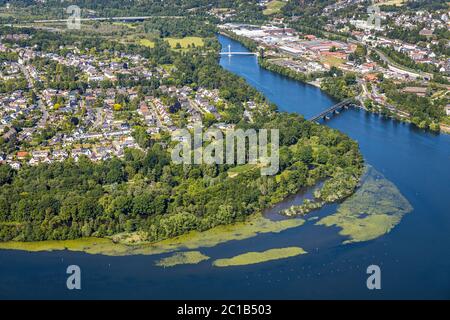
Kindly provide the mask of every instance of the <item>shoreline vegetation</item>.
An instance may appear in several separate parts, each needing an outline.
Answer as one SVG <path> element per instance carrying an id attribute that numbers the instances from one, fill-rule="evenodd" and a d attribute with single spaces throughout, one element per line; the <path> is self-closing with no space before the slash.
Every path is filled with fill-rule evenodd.
<path id="1" fill-rule="evenodd" d="M 256 52 L 258 48 L 258 44 L 254 41 L 246 37 L 242 36 L 240 36 L 228 30 L 223 30 L 223 29 L 218 32 L 218 33 L 225 36 L 230 38 L 240 43 L 246 48 L 250 51 L 255 52 Z"/>
<path id="2" fill-rule="evenodd" d="M 348 237 L 344 244 L 355 242 L 360 242 L 372 240 L 391 231 L 400 222 L 404 215 L 412 211 L 413 207 L 393 183 L 388 180 L 380 173 L 369 165 L 362 179 L 362 184 L 360 188 L 338 207 L 337 212 L 321 219 L 315 224 L 329 227 L 336 226 L 340 228 L 340 235 Z"/>
<path id="3" fill-rule="evenodd" d="M 13 250 L 20 250 L 32 252 L 67 250 L 112 256 L 143 255 L 155 255 L 171 253 L 171 255 L 156 261 L 156 266 L 169 267 L 184 264 L 195 264 L 211 258 L 196 250 L 202 248 L 210 248 L 231 241 L 245 240 L 266 233 L 278 233 L 286 230 L 303 226 L 306 220 L 298 217 L 289 219 L 274 221 L 257 214 L 250 217 L 247 221 L 216 227 L 203 232 L 193 231 L 178 237 L 153 243 L 143 240 L 138 233 L 126 233 L 107 238 L 83 238 L 72 240 L 65 240 L 26 242 L 0 242 L 0 249 Z M 337 226 L 340 230 L 339 234 L 347 238 L 343 243 L 363 242 L 375 239 L 391 231 L 401 220 L 403 216 L 413 210 L 409 202 L 392 183 L 372 167 L 368 165 L 361 179 L 361 186 L 340 204 L 335 212 L 320 219 L 314 215 L 307 221 L 316 221 L 315 224 L 327 227 Z M 282 248 L 256 253 L 244 253 L 231 258 L 215 259 L 212 265 L 219 266 L 245 265 L 289 257 L 292 252 L 289 248 Z M 298 216 L 298 206 L 293 206 L 290 211 Z M 303 250 L 293 255 L 304 254 L 303 249 L 299 249 Z"/>
<path id="4" fill-rule="evenodd" d="M 71 240 L 55 240 L 24 242 L 14 241 L 0 242 L 0 249 L 7 250 L 19 250 L 33 252 L 65 250 L 83 252 L 90 254 L 100 254 L 110 256 L 143 255 L 154 255 L 174 252 L 187 249 L 192 250 L 200 248 L 207 248 L 231 241 L 243 240 L 254 237 L 260 234 L 269 233 L 278 233 L 288 229 L 298 227 L 304 224 L 305 220 L 297 218 L 277 221 L 273 221 L 265 218 L 258 214 L 255 214 L 246 221 L 227 225 L 222 225 L 202 232 L 196 231 L 192 231 L 186 234 L 173 238 L 154 243 L 151 243 L 142 239 L 135 233 L 127 233 L 121 234 L 108 238 L 102 238 L 88 237 Z"/>
<path id="5" fill-rule="evenodd" d="M 209 41 L 203 46 L 184 52 L 172 51 L 165 41 L 156 41 L 154 48 L 117 45 L 117 51 L 142 52 L 156 64 L 171 64 L 172 77 L 162 81 L 177 81 L 178 86 L 199 86 L 216 91 L 225 102 L 222 121 L 235 125 L 237 129 L 280 129 L 280 170 L 275 176 L 261 176 L 257 166 L 238 170 L 236 166 L 220 165 L 179 165 L 170 161 L 171 140 L 168 136 L 156 140 L 145 134 L 136 135 L 142 149 L 125 149 L 123 158 L 113 158 L 95 163 L 82 155 L 77 162 L 70 158 L 61 162 L 44 163 L 34 166 L 24 165 L 19 171 L 7 166 L 0 166 L 0 242 L 0 249 L 21 248 L 32 251 L 53 250 L 71 250 L 114 255 L 166 253 L 182 248 L 191 249 L 231 240 L 247 238 L 262 232 L 272 232 L 304 223 L 297 219 L 274 223 L 262 218 L 246 222 L 249 218 L 295 194 L 302 188 L 316 185 L 318 181 L 329 179 L 336 182 L 331 193 L 322 195 L 325 202 L 331 194 L 346 194 L 344 181 L 352 181 L 356 187 L 358 177 L 362 174 L 364 162 L 357 143 L 339 131 L 307 121 L 300 115 L 274 111 L 261 93 L 251 87 L 241 78 L 221 68 L 217 60 L 218 42 Z M 241 121 L 247 101 L 252 101 L 266 112 L 255 113 L 252 122 Z M 58 35 L 51 43 L 42 43 L 43 47 L 51 51 L 61 40 Z M 89 39 L 94 47 L 101 40 Z M 148 92 L 158 92 L 143 85 Z M 46 31 L 28 30 L 40 34 Z"/>
<path id="6" fill-rule="evenodd" d="M 343 243 L 361 242 L 372 240 L 390 232 L 401 220 L 405 214 L 411 212 L 413 208 L 406 198 L 400 192 L 397 187 L 371 166 L 367 166 L 365 171 L 361 178 L 361 182 L 359 188 L 340 203 L 335 213 L 326 216 L 316 222 L 316 225 L 320 225 L 328 227 L 335 226 L 340 228 L 339 234 L 348 238 Z M 314 199 L 305 199 L 303 205 L 291 206 L 290 208 L 283 210 L 283 214 L 290 216 L 304 216 L 309 212 L 322 205 L 323 201 L 317 200 L 319 191 L 314 193 Z"/>
<path id="7" fill-rule="evenodd" d="M 346 178 L 339 174 L 335 175 L 337 176 L 327 179 L 321 188 L 315 190 L 313 194 L 314 198 L 312 199 L 305 199 L 301 205 L 291 207 L 281 211 L 280 213 L 287 216 L 292 216 L 305 215 L 314 210 L 316 210 L 328 203 L 332 203 L 342 201 L 344 200 L 353 194 L 360 184 L 360 180 L 361 176 L 346 176 Z"/>
<path id="8" fill-rule="evenodd" d="M 0 204 L 3 209 L 0 221 L 0 236 L 5 241 L 67 240 L 85 237 L 114 237 L 121 240 L 120 234 L 134 234 L 126 240 L 130 243 L 153 242 L 176 237 L 192 230 L 204 231 L 217 226 L 245 220 L 246 216 L 259 212 L 284 200 L 287 196 L 295 194 L 303 187 L 315 186 L 317 182 L 329 178 L 321 190 L 320 198 L 327 202 L 341 199 L 357 186 L 358 177 L 363 173 L 363 160 L 356 143 L 337 131 L 302 120 L 299 116 L 277 113 L 281 117 L 271 124 L 286 130 L 281 130 L 280 173 L 269 177 L 260 175 L 257 166 L 231 176 L 226 169 L 213 180 L 200 172 L 194 177 L 185 172 L 181 166 L 171 164 L 165 153 L 158 149 L 158 153 L 152 152 L 133 161 L 121 161 L 117 159 L 98 164 L 90 162 L 86 159 L 77 163 L 71 161 L 23 168 L 18 173 L 4 166 L 0 167 L 4 182 L 0 189 Z M 173 189 L 158 178 L 154 181 L 161 191 L 157 194 L 141 195 L 146 179 L 138 172 L 127 178 L 125 169 L 132 163 L 136 168 L 143 167 L 157 175 L 150 160 L 159 165 L 159 174 L 167 180 L 167 168 L 173 172 L 172 183 Z M 173 206 L 183 200 L 183 190 L 192 193 L 189 197 L 194 203 L 199 201 L 200 191 L 204 205 L 216 203 L 217 207 L 212 213 L 199 216 L 198 207 L 183 205 Z M 241 208 L 236 207 L 237 191 L 247 189 L 248 204 Z M 80 185 L 90 198 L 84 198 L 82 194 L 75 199 L 67 198 L 67 192 L 73 193 L 72 185 Z M 144 210 L 156 212 L 145 220 L 138 214 Z M 225 196 L 220 199 L 213 197 L 218 192 Z M 202 165 L 205 175 L 211 168 Z M 192 195 L 194 185 L 201 188 Z M 205 178 L 211 181 L 207 184 L 200 182 Z M 94 181 L 111 181 L 102 185 Z M 89 177 L 90 185 L 82 184 Z M 44 189 L 39 181 L 46 181 Z M 60 181 L 63 170 L 65 180 Z M 71 181 L 65 188 L 64 181 Z M 34 221 L 24 217 L 35 217 Z M 14 195 L 6 198 L 6 193 Z M 271 126 L 270 122 L 262 125 Z M 115 215 L 122 218 L 116 220 Z"/>

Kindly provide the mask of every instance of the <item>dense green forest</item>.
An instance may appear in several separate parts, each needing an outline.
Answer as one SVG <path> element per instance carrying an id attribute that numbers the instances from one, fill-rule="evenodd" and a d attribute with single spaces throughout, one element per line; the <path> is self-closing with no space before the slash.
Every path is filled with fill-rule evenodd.
<path id="1" fill-rule="evenodd" d="M 356 75 L 352 73 L 348 73 L 344 74 L 338 69 L 332 67 L 328 72 L 330 76 L 323 78 L 321 85 L 321 89 L 325 91 L 332 96 L 336 98 L 341 100 L 346 98 L 355 97 L 359 92 L 359 87 L 356 80 Z"/>
<path id="2" fill-rule="evenodd" d="M 0 0 L 0 5 L 10 4 L 11 12 L 20 12 L 20 15 L 7 15 L 0 17 L 0 21 L 7 23 L 11 23 L 36 19 L 66 19 L 68 15 L 65 10 L 70 5 L 76 5 L 80 7 L 82 17 L 106 17 L 129 16 L 191 16 L 195 14 L 195 16 L 214 20 L 207 12 L 213 8 L 225 8 L 237 10 L 233 20 L 244 22 L 250 22 L 261 21 L 266 19 L 262 12 L 262 7 L 258 6 L 257 0 L 152 0 L 145 1 L 135 0 L 124 1 L 122 0 L 98 0 L 94 1 L 86 0 L 69 0 L 65 1 L 55 0 L 48 0 L 44 2 L 38 2 L 31 0 Z"/>
<path id="3" fill-rule="evenodd" d="M 216 30 L 215 24 L 210 23 L 206 23 L 206 21 L 197 17 L 182 17 L 174 19 L 169 19 L 165 18 L 155 17 L 155 18 L 144 21 L 143 25 L 145 32 L 150 33 L 154 33 L 158 36 L 162 38 L 167 37 L 173 37 L 182 38 L 188 36 L 193 36 L 208 37 L 212 35 Z"/>
<path id="4" fill-rule="evenodd" d="M 415 9 L 428 10 L 432 11 L 446 9 L 448 8 L 448 1 L 446 0 L 424 0 L 418 1 L 411 0 L 407 1 L 406 6 L 409 9 Z"/>
<path id="5" fill-rule="evenodd" d="M 94 163 L 87 159 L 81 159 L 77 162 L 70 160 L 61 163 L 43 164 L 33 167 L 25 167 L 17 172 L 6 165 L 0 166 L 0 239 L 4 241 L 13 239 L 20 240 L 71 239 L 86 236 L 106 236 L 121 232 L 144 231 L 148 234 L 148 240 L 154 241 L 182 234 L 190 230 L 205 230 L 217 225 L 242 220 L 247 216 L 275 204 L 301 188 L 327 178 L 336 180 L 336 193 L 341 193 L 343 185 L 350 192 L 355 188 L 357 179 L 361 173 L 363 162 L 356 143 L 337 131 L 305 121 L 301 116 L 276 112 L 271 118 L 262 117 L 255 122 L 254 127 L 280 128 L 280 173 L 275 176 L 261 176 L 257 168 L 244 171 L 235 176 L 228 175 L 226 165 L 176 165 L 170 162 L 169 153 L 157 143 L 145 152 L 133 149 L 127 151 L 124 160 L 114 159 L 99 163 Z M 350 186 L 341 182 L 354 180 Z"/>

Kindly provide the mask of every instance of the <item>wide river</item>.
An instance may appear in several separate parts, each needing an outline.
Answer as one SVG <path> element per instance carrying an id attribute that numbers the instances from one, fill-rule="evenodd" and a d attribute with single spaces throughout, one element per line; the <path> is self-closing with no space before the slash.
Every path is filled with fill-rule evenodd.
<path id="1" fill-rule="evenodd" d="M 199 248 L 201 252 L 213 258 L 228 257 L 248 251 L 261 251 L 270 248 L 300 245 L 309 253 L 300 256 L 245 266 L 221 268 L 212 266 L 210 261 L 204 261 L 196 265 L 182 265 L 171 268 L 156 267 L 153 262 L 162 256 L 137 256 L 113 257 L 65 251 L 33 253 L 7 250 L 0 251 L 0 298 L 130 298 L 141 299 L 250 298 L 273 299 L 362 298 L 367 299 L 422 298 L 450 299 L 450 135 L 438 135 L 419 130 L 409 125 L 357 110 L 348 109 L 325 124 L 337 129 L 358 141 L 366 162 L 392 182 L 409 202 L 413 208 L 392 231 L 372 241 L 342 245 L 343 238 L 337 235 L 338 229 L 316 226 L 312 223 L 278 233 L 268 233 L 244 240 L 227 242 L 211 248 Z M 254 56 L 224 56 L 219 61 L 224 68 L 244 78 L 283 111 L 294 112 L 310 117 L 336 102 L 317 88 L 294 81 L 261 68 Z M 66 290 L 66 267 L 71 264 L 80 265 L 82 272 L 82 290 Z M 381 290 L 368 290 L 366 267 L 373 264 L 381 267 Z M 237 42 L 222 36 L 218 37 L 224 49 L 230 44 L 232 51 L 248 51 Z M 321 216 L 331 213 L 337 206 L 328 206 L 314 214 Z"/>

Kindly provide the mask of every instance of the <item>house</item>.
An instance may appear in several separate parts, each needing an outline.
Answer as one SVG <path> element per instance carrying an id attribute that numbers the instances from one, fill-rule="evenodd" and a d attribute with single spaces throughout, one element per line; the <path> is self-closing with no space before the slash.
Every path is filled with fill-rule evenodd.
<path id="1" fill-rule="evenodd" d="M 64 150 L 54 150 L 52 154 L 52 155 L 54 159 L 58 159 L 62 160 L 67 158 L 68 156 L 68 152 Z"/>
<path id="2" fill-rule="evenodd" d="M 35 150 L 37 151 L 32 151 L 32 154 L 33 158 L 46 158 L 48 155 L 48 151 L 44 150 Z"/>
<path id="3" fill-rule="evenodd" d="M 0 120 L 1 123 L 5 125 L 9 124 L 12 120 L 12 117 L 10 116 L 5 116 L 4 118 Z"/>
<path id="4" fill-rule="evenodd" d="M 39 164 L 40 160 L 39 162 L 39 159 L 35 158 L 31 158 L 28 163 L 33 166 Z"/>
<path id="5" fill-rule="evenodd" d="M 375 70 L 376 64 L 374 63 L 365 63 L 363 64 L 359 67 L 359 68 L 362 73 L 365 73 L 370 72 Z"/>
<path id="6" fill-rule="evenodd" d="M 377 75 L 373 73 L 368 73 L 370 74 L 366 74 L 364 77 L 365 80 L 369 82 L 374 82 L 378 80 L 378 79 Z"/>
<path id="7" fill-rule="evenodd" d="M 93 106 L 96 100 L 97 100 L 96 97 L 92 96 L 86 96 L 85 99 L 85 105 L 88 106 Z"/>
<path id="8" fill-rule="evenodd" d="M 105 70 L 104 73 L 105 77 L 106 77 L 111 80 L 114 81 L 118 80 L 117 79 L 112 70 Z"/>
<path id="9" fill-rule="evenodd" d="M 78 157 L 82 155 L 85 155 L 89 157 L 92 153 L 90 149 L 84 148 L 77 148 L 72 150 L 72 156 L 75 157 L 73 158 Z"/>
<path id="10" fill-rule="evenodd" d="M 16 128 L 11 128 L 9 131 L 4 134 L 3 134 L 2 138 L 6 141 L 7 141 L 14 137 L 15 135 L 16 137 L 17 131 L 14 129 Z"/>
<path id="11" fill-rule="evenodd" d="M 12 168 L 16 170 L 19 170 L 21 166 L 22 165 L 18 162 L 12 162 L 8 164 L 12 167 L 10 168 Z"/>
<path id="12" fill-rule="evenodd" d="M 160 128 L 158 127 L 151 127 L 146 130 L 148 132 L 146 133 L 153 134 L 158 134 L 160 132 Z"/>
<path id="13" fill-rule="evenodd" d="M 446 115 L 449 116 L 450 116 L 450 104 L 449 104 L 445 107 Z"/>
<path id="14" fill-rule="evenodd" d="M 423 28 L 425 29 L 423 29 L 418 33 L 423 36 L 429 37 L 433 35 L 433 31 L 429 29 Z"/>
<path id="15" fill-rule="evenodd" d="M 120 125 L 120 129 L 123 130 L 128 130 L 130 129 L 130 125 L 127 123 L 121 123 Z"/>
<path id="16" fill-rule="evenodd" d="M 17 152 L 17 159 L 22 160 L 26 159 L 29 155 L 29 153 L 25 151 L 21 151 Z"/>

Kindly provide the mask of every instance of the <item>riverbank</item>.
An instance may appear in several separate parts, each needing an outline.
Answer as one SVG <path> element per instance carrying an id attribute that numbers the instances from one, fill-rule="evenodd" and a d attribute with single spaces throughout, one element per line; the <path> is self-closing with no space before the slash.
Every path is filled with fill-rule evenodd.
<path id="1" fill-rule="evenodd" d="M 258 44 L 254 41 L 248 38 L 241 36 L 238 35 L 230 31 L 224 29 L 220 29 L 218 33 L 221 35 L 228 37 L 240 43 L 246 48 L 250 51 L 254 52 L 258 49 Z"/>
<path id="2" fill-rule="evenodd" d="M 270 71 L 275 72 L 282 75 L 290 78 L 316 87 L 320 89 L 326 93 L 331 95 L 336 99 L 340 99 L 324 88 L 321 84 L 320 78 L 310 78 L 303 74 L 285 67 L 280 66 L 271 62 L 267 59 L 261 58 L 261 56 L 258 60 L 260 66 Z M 392 106 L 390 108 L 377 104 L 377 106 L 371 108 L 367 108 L 361 104 L 361 106 L 365 111 L 377 114 L 380 114 L 398 121 L 413 124 L 408 113 L 397 109 Z M 430 128 L 424 128 L 417 126 L 416 127 L 423 130 L 434 132 L 439 132 L 447 134 L 450 134 L 450 126 L 440 123 L 439 126 L 439 130 L 433 130 Z M 353 98 L 357 98 L 357 96 L 353 96 Z"/>
<path id="3" fill-rule="evenodd" d="M 445 133 L 450 135 L 450 126 L 444 124 L 440 124 L 441 132 Z"/>
<path id="4" fill-rule="evenodd" d="M 272 62 L 266 57 L 259 55 L 258 60 L 259 65 L 265 69 L 282 75 L 297 81 L 316 87 L 320 89 L 334 98 L 342 101 L 342 98 L 337 96 L 322 86 L 320 80 L 324 78 L 325 74 L 324 72 L 309 74 L 308 75 L 291 69 L 287 67 L 281 66 Z M 418 128 L 426 131 L 450 134 L 450 127 L 443 124 L 443 123 L 436 124 L 430 123 L 433 126 L 421 127 L 413 123 L 408 113 L 400 110 L 392 106 L 387 107 L 381 105 L 377 107 L 367 108 L 361 102 L 362 108 L 369 112 L 382 115 L 402 122 L 413 124 Z M 227 30 L 219 33 L 242 44 L 243 46 L 252 51 L 260 45 L 251 39 L 239 35 Z M 357 95 L 354 95 L 353 98 L 357 98 Z"/>
<path id="5" fill-rule="evenodd" d="M 264 218 L 259 214 L 255 214 L 245 221 L 232 224 L 219 226 L 202 232 L 196 231 L 192 231 L 186 234 L 173 238 L 154 243 L 149 242 L 141 239 L 139 235 L 135 233 L 123 233 L 107 238 L 88 237 L 71 240 L 58 240 L 23 242 L 14 241 L 4 242 L 0 242 L 0 250 L 17 250 L 33 252 L 54 251 L 69 250 L 67 251 L 84 252 L 90 254 L 99 254 L 109 256 L 148 255 L 155 255 L 165 253 L 176 252 L 181 250 L 213 247 L 231 241 L 243 240 L 254 237 L 260 234 L 271 233 L 278 233 L 288 229 L 300 226 L 305 222 L 303 219 L 293 219 L 274 221 Z"/>
<path id="6" fill-rule="evenodd" d="M 307 220 L 303 218 L 295 218 L 279 220 L 272 220 L 265 218 L 258 214 L 250 217 L 247 221 L 213 228 L 203 232 L 193 231 L 178 237 L 153 243 L 143 240 L 135 233 L 125 233 L 106 238 L 87 237 L 73 240 L 57 241 L 19 242 L 12 241 L 0 243 L 0 250 L 17 250 L 33 252 L 54 251 L 70 251 L 109 256 L 157 255 L 170 253 L 174 255 L 158 261 L 157 265 L 166 266 L 172 266 L 180 264 L 194 264 L 210 258 L 201 252 L 191 250 L 202 250 L 234 241 L 240 241 L 265 235 L 286 232 L 291 229 L 303 228 Z M 343 243 L 361 242 L 372 240 L 390 232 L 400 222 L 404 215 L 412 211 L 412 206 L 396 187 L 381 174 L 369 166 L 362 175 L 360 187 L 340 204 L 334 211 L 327 215 L 308 220 L 310 224 L 339 228 L 339 234 L 345 237 Z M 250 264 L 266 261 L 264 253 L 260 259 L 244 259 L 244 262 L 228 264 L 228 260 L 232 261 L 239 256 L 229 259 L 219 259 L 226 265 Z M 305 213 L 299 211 L 302 206 L 292 205 L 288 210 L 294 215 L 301 215 Z M 284 258 L 284 255 L 276 255 L 267 260 Z M 292 203 L 290 199 L 287 204 Z M 246 253 L 242 256 L 247 257 Z"/>
<path id="7" fill-rule="evenodd" d="M 243 222 L 220 225 L 204 231 L 191 231 L 183 235 L 156 242 L 149 241 L 149 233 L 143 231 L 125 232 L 106 237 L 98 237 L 94 236 L 68 240 L 20 241 L 14 241 L 0 242 L 0 249 L 28 251 L 32 252 L 69 250 L 67 251 L 79 251 L 91 254 L 100 254 L 110 256 L 143 255 L 152 255 L 178 251 L 184 249 L 196 249 L 200 247 L 212 247 L 230 241 L 247 239 L 265 233 L 276 233 L 304 224 L 304 219 L 294 219 L 275 221 L 262 217 L 260 213 L 252 215 Z M 336 202 L 345 198 L 354 192 L 363 170 L 361 155 L 355 155 L 355 159 L 350 160 L 351 157 L 344 161 L 357 161 L 358 165 L 353 170 L 351 174 L 345 173 L 340 166 L 335 171 L 327 180 L 319 189 L 315 189 L 320 195 L 315 197 L 321 200 L 321 205 L 314 208 L 318 209 L 327 203 Z M 289 175 L 295 174 L 299 175 L 307 168 L 299 162 L 295 168 L 295 173 L 291 170 L 274 177 L 274 182 L 278 183 L 282 181 L 291 186 Z M 317 188 L 318 181 L 322 181 L 321 175 L 325 174 L 324 168 L 317 167 L 314 174 L 305 181 L 309 188 Z M 312 141 L 307 146 L 311 148 L 311 152 L 320 150 L 326 151 Z M 301 146 L 292 145 L 289 152 L 298 152 Z M 273 203 L 284 202 L 285 197 Z M 351 168 L 346 167 L 347 171 Z"/>

